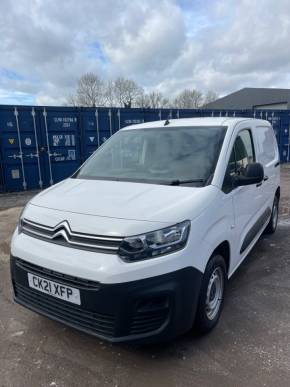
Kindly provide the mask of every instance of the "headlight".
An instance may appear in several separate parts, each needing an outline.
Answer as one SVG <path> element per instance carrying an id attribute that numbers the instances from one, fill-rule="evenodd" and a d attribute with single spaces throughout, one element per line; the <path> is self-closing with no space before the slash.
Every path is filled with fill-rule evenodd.
<path id="1" fill-rule="evenodd" d="M 25 206 L 24 206 L 20 213 L 20 215 L 18 221 L 18 233 L 19 235 L 22 231 L 22 222 L 23 224 L 22 220 L 23 218 L 22 216 L 27 205 Z"/>
<path id="2" fill-rule="evenodd" d="M 155 257 L 182 249 L 186 244 L 190 229 L 190 221 L 187 220 L 181 223 L 159 230 L 131 237 L 125 238 L 122 242 L 119 249 L 119 256 L 126 261 L 136 261 Z"/>

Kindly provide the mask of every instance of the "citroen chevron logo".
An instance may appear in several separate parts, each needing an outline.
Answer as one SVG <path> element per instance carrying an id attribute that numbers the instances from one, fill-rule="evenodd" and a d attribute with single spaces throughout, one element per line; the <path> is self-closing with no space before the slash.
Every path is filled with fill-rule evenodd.
<path id="1" fill-rule="evenodd" d="M 52 239 L 54 239 L 60 236 L 62 236 L 68 243 L 69 241 L 69 237 L 71 234 L 71 230 L 68 222 L 67 221 L 63 221 L 56 226 L 54 230 L 54 234 L 52 235 Z"/>

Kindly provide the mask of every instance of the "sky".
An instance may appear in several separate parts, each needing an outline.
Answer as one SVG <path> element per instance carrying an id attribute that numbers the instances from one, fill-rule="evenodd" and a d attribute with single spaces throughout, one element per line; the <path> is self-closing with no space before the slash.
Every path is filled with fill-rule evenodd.
<path id="1" fill-rule="evenodd" d="M 87 72 L 93 72 L 103 79 L 111 79 L 121 76 L 133 79 L 147 91 L 158 90 L 171 98 L 185 88 L 193 88 L 203 91 L 213 90 L 221 96 L 244 87 L 275 87 L 290 88 L 290 0 L 282 0 L 153 0 L 0 0 L 0 104 L 56 105 L 64 104 L 68 95 L 72 94 L 81 75 Z"/>

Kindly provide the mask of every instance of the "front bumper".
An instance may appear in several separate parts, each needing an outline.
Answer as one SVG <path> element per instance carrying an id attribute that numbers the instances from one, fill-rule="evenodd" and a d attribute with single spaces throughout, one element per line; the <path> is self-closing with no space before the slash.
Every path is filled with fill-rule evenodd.
<path id="1" fill-rule="evenodd" d="M 106 284 L 90 281 L 49 270 L 12 256 L 11 257 L 11 270 L 15 301 L 20 304 L 36 312 L 103 339 L 113 342 L 134 342 L 145 343 L 168 340 L 190 329 L 194 321 L 202 275 L 200 271 L 192 267 L 185 268 L 166 274 L 140 280 L 114 284 Z M 28 272 L 80 290 L 81 300 L 81 307 L 42 293 L 30 288 L 28 284 Z"/>

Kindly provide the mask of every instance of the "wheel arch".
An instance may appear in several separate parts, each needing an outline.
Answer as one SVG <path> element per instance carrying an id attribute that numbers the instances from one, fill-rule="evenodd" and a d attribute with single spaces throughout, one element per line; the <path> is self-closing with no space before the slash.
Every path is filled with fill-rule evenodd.
<path id="1" fill-rule="evenodd" d="M 228 240 L 224 240 L 215 248 L 211 256 L 218 254 L 222 256 L 225 260 L 227 272 L 227 276 L 229 274 L 231 259 L 231 249 L 230 244 Z"/>

